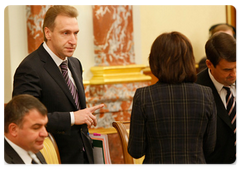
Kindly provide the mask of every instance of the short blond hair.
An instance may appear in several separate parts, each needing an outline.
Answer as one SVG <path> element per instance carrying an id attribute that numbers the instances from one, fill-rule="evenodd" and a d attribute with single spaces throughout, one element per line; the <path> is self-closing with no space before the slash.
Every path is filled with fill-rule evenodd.
<path id="1" fill-rule="evenodd" d="M 64 5 L 56 5 L 51 7 L 50 7 L 46 13 L 44 20 L 43 27 L 44 41 L 47 42 L 47 40 L 45 34 L 45 30 L 44 32 L 45 27 L 49 28 L 52 32 L 55 26 L 55 20 L 58 15 L 63 15 L 65 16 L 77 18 L 78 14 L 78 12 L 76 8 L 72 6 Z"/>

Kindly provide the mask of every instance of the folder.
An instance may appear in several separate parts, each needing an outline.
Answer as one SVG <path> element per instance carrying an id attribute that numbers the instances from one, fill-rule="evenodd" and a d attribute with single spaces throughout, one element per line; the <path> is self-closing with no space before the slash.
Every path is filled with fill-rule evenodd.
<path id="1" fill-rule="evenodd" d="M 89 136 L 92 138 L 93 142 L 93 152 L 94 160 L 94 164 L 111 164 L 111 161 L 109 149 L 108 136 L 104 134 L 97 134 L 95 133 L 91 134 L 90 132 Z"/>

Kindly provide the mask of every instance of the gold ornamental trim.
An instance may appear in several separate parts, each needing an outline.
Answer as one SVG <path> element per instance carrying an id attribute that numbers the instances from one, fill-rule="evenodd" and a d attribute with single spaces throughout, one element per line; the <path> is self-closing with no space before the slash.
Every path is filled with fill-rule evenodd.
<path id="1" fill-rule="evenodd" d="M 90 79 L 89 84 L 110 84 L 121 83 L 132 82 L 147 81 L 151 81 L 151 77 L 143 74 L 142 71 L 142 70 L 147 67 L 144 65 L 127 65 L 123 66 L 99 66 L 91 67 L 91 69 L 90 69 L 93 74 L 93 77 Z"/>

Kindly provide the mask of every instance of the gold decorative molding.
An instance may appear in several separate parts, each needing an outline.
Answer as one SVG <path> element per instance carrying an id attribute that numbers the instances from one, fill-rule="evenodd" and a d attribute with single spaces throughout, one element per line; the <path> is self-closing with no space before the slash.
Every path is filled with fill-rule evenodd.
<path id="1" fill-rule="evenodd" d="M 236 29 L 236 8 L 234 6 L 230 5 L 226 5 L 226 23 L 227 23 L 235 27 Z"/>
<path id="2" fill-rule="evenodd" d="M 108 84 L 121 83 L 132 82 L 147 81 L 151 81 L 151 77 L 143 74 L 142 71 L 142 70 L 147 67 L 144 65 L 127 65 L 123 66 L 97 66 L 93 67 L 90 69 L 93 74 L 93 75 L 92 79 L 89 82 L 89 84 Z"/>
<path id="3" fill-rule="evenodd" d="M 143 74 L 150 76 L 151 76 L 152 80 L 151 78 L 151 84 L 155 84 L 158 80 L 158 78 L 153 75 L 149 66 L 145 67 L 142 71 L 143 71 Z"/>
<path id="4" fill-rule="evenodd" d="M 110 128 L 100 128 L 96 129 L 92 128 L 89 129 L 89 133 L 94 134 L 92 133 L 105 134 L 112 134 L 117 133 L 116 129 L 112 127 Z"/>
<path id="5" fill-rule="evenodd" d="M 83 84 L 84 86 L 89 85 L 90 85 L 90 81 L 88 80 L 83 80 Z"/>
<path id="6" fill-rule="evenodd" d="M 226 22 L 231 25 L 231 6 L 230 5 L 226 5 Z"/>

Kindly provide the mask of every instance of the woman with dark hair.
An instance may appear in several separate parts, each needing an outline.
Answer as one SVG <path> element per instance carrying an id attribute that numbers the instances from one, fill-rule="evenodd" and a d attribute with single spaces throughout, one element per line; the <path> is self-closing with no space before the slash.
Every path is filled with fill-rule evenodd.
<path id="1" fill-rule="evenodd" d="M 216 136 L 216 108 L 211 89 L 207 87 L 195 84 L 196 78 L 195 61 L 192 46 L 186 36 L 178 32 L 171 32 L 162 34 L 156 38 L 152 45 L 149 57 L 149 63 L 152 73 L 160 80 L 155 84 L 150 86 L 137 89 L 133 99 L 128 148 L 129 154 L 135 158 L 139 158 L 145 155 L 144 163 L 206 163 L 205 157 L 214 151 Z"/>

